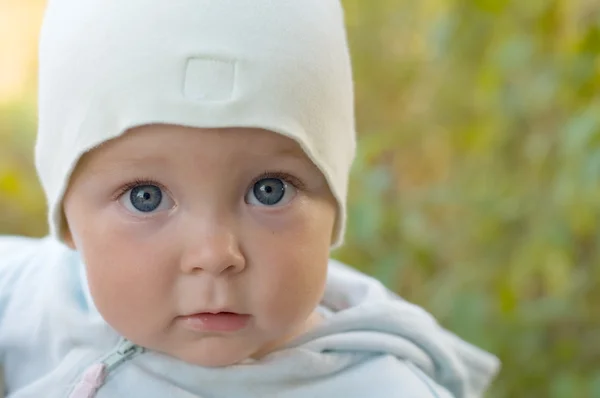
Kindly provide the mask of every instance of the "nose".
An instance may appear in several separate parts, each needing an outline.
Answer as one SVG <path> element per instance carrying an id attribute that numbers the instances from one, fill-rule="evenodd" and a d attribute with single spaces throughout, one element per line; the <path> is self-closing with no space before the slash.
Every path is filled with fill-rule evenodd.
<path id="1" fill-rule="evenodd" d="M 214 224 L 210 225 L 205 225 L 201 228 L 195 228 L 188 232 L 186 245 L 181 260 L 181 268 L 183 273 L 200 273 L 205 272 L 217 276 L 224 274 L 235 274 L 244 270 L 246 266 L 246 260 L 241 250 L 237 236 L 232 229 L 222 225 L 218 226 Z"/>

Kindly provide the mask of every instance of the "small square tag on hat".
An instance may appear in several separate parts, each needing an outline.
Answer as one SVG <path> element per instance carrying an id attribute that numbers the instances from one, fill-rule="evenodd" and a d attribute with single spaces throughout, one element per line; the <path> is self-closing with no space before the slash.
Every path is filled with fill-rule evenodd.
<path id="1" fill-rule="evenodd" d="M 235 61 L 196 57 L 188 59 L 185 75 L 184 90 L 184 96 L 190 100 L 199 101 L 223 101 L 231 99 L 233 93 L 235 77 Z"/>

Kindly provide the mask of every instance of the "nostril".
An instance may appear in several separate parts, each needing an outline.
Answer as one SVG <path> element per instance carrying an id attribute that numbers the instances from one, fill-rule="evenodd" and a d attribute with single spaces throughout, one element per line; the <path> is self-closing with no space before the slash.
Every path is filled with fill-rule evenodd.
<path id="1" fill-rule="evenodd" d="M 239 268 L 234 265 L 230 265 L 226 268 L 225 268 L 224 272 L 229 273 L 235 272 L 235 271 Z"/>

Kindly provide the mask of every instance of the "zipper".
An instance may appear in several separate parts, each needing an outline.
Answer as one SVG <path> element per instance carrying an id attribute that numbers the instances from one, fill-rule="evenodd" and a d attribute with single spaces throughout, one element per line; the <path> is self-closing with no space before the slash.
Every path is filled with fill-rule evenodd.
<path id="1" fill-rule="evenodd" d="M 116 351 L 110 354 L 104 358 L 101 362 L 105 367 L 105 373 L 108 374 L 116 368 L 125 362 L 144 352 L 145 350 L 143 347 L 136 345 L 128 340 L 124 339 L 120 344 Z"/>
<path id="2" fill-rule="evenodd" d="M 145 352 L 143 347 L 136 345 L 128 340 L 122 339 L 119 343 L 116 349 L 105 355 L 87 366 L 79 376 L 75 385 L 67 397 L 78 396 L 74 391 L 82 388 L 89 394 L 93 393 L 94 395 L 84 395 L 87 396 L 95 396 L 96 391 L 101 388 L 109 374 L 125 362 Z M 93 378 L 96 380 L 88 380 L 88 371 L 94 368 L 99 369 L 99 373 Z M 91 382 L 94 387 L 89 387 Z M 97 373 L 97 370 L 92 371 Z"/>

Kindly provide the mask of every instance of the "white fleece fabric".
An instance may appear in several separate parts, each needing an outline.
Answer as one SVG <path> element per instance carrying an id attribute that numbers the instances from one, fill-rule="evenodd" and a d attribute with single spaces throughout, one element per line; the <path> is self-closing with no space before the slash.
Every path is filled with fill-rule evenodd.
<path id="1" fill-rule="evenodd" d="M 159 123 L 208 128 L 231 127 L 250 127 L 267 129 L 294 139 L 323 173 L 338 203 L 338 215 L 332 244 L 335 248 L 343 242 L 348 175 L 355 153 L 355 131 L 352 76 L 342 10 L 338 0 L 68 0 L 49 0 L 40 39 L 39 98 L 39 128 L 36 149 L 36 167 L 49 204 L 49 222 L 52 235 L 62 240 L 65 225 L 61 203 L 73 169 L 83 154 L 136 126 Z"/>
<path id="2" fill-rule="evenodd" d="M 207 368 L 190 365 L 174 358 L 148 351 L 124 363 L 111 373 L 97 393 L 96 398 L 270 398 L 344 397 L 357 398 L 481 398 L 499 366 L 497 358 L 465 342 L 443 329 L 423 310 L 394 295 L 375 280 L 333 260 L 329 265 L 326 291 L 321 304 L 326 315 L 325 323 L 261 360 L 223 368 Z M 114 349 L 120 338 L 102 319 L 95 308 L 87 287 L 85 269 L 78 254 L 53 238 L 40 240 L 0 237 L 0 364 L 4 365 L 7 398 L 66 398 L 89 366 Z"/>

